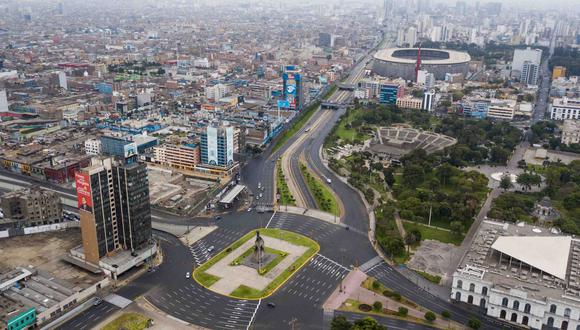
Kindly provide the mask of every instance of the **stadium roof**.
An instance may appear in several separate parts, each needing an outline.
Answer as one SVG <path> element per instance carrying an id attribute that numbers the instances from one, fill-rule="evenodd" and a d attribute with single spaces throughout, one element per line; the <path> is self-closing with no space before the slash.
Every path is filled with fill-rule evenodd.
<path id="1" fill-rule="evenodd" d="M 566 275 L 572 239 L 571 237 L 559 236 L 532 236 L 528 237 L 514 236 L 504 236 L 499 238 L 491 245 L 492 249 L 502 253 L 508 255 L 544 272 L 564 280 L 566 279 Z"/>
<path id="2" fill-rule="evenodd" d="M 456 51 L 447 49 L 440 49 L 422 48 L 422 52 L 434 51 L 447 53 L 450 57 L 446 59 L 422 59 L 421 63 L 425 65 L 430 65 L 434 64 L 443 65 L 465 63 L 469 62 L 471 58 L 469 54 L 465 52 Z M 411 59 L 394 56 L 395 51 L 410 50 L 415 50 L 419 48 L 388 48 L 377 51 L 374 56 L 375 59 L 384 61 L 408 64 L 416 64 L 416 59 Z"/>

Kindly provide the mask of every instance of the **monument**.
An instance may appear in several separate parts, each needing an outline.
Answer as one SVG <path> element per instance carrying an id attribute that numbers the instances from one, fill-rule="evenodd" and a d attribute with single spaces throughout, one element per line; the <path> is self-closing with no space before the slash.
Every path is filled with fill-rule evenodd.
<path id="1" fill-rule="evenodd" d="M 260 232 L 256 230 L 256 240 L 254 245 L 254 249 L 252 257 L 252 262 L 258 264 L 258 269 L 259 269 L 262 263 L 265 249 L 264 248 L 264 241 L 262 237 L 260 236 Z"/>

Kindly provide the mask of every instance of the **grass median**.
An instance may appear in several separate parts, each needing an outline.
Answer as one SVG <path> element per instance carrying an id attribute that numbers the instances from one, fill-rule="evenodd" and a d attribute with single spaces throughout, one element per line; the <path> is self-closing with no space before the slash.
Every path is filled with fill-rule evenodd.
<path id="1" fill-rule="evenodd" d="M 340 217 L 340 208 L 338 202 L 335 197 L 327 186 L 315 175 L 303 164 L 300 164 L 300 169 L 308 187 L 308 189 L 316 201 L 317 207 L 321 210 L 335 215 Z"/>
<path id="2" fill-rule="evenodd" d="M 120 329 L 135 330 L 140 330 L 148 328 L 150 324 L 150 319 L 143 315 L 136 313 L 125 313 L 112 321 L 106 325 L 101 329 L 106 330 L 116 330 Z"/>
<path id="3" fill-rule="evenodd" d="M 272 153 L 276 151 L 281 147 L 295 134 L 304 126 L 316 111 L 320 105 L 320 101 L 316 101 L 309 106 L 300 114 L 297 115 L 301 116 L 294 122 L 291 125 L 288 129 L 284 131 L 280 137 L 276 142 L 273 148 Z"/>
<path id="4" fill-rule="evenodd" d="M 277 185 L 277 193 L 280 195 L 279 204 L 284 205 L 296 206 L 295 200 L 291 193 L 287 184 L 286 179 L 281 166 L 281 162 L 278 160 L 277 167 L 276 175 Z"/>

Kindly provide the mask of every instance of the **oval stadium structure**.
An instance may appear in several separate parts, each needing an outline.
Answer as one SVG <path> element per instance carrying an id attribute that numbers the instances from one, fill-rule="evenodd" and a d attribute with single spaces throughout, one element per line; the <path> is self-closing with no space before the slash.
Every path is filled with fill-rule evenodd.
<path id="1" fill-rule="evenodd" d="M 415 80 L 416 76 L 415 71 L 419 48 L 390 48 L 378 51 L 374 56 L 373 72 L 384 77 L 398 78 L 402 78 L 406 80 Z M 425 49 L 421 48 L 421 69 L 433 73 L 436 80 L 445 80 L 445 73 L 461 73 L 465 76 L 467 74 L 470 58 L 468 53 L 443 49 Z"/>

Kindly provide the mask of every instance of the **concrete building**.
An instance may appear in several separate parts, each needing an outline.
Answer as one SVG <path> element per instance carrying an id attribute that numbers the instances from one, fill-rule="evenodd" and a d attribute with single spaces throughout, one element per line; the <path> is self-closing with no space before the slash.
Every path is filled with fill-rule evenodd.
<path id="1" fill-rule="evenodd" d="M 482 99 L 472 99 L 470 100 L 465 100 L 460 103 L 460 108 L 464 115 L 480 119 L 486 118 L 488 113 L 490 104 L 490 100 Z"/>
<path id="2" fill-rule="evenodd" d="M 201 163 L 200 149 L 199 145 L 168 145 L 164 144 L 164 145 L 154 147 L 155 163 L 165 166 L 172 167 L 172 168 L 190 171 L 194 171 L 197 165 Z"/>
<path id="3" fill-rule="evenodd" d="M 550 119 L 555 120 L 576 119 L 574 120 L 580 119 L 580 99 L 570 99 L 565 97 L 563 98 L 555 98 L 552 102 L 549 107 Z"/>
<path id="4" fill-rule="evenodd" d="M 512 120 L 515 114 L 517 103 L 515 100 L 506 100 L 492 99 L 489 105 L 487 116 L 489 118 Z"/>
<path id="5" fill-rule="evenodd" d="M 111 136 L 103 136 L 100 138 L 101 146 L 101 153 L 105 155 L 127 158 L 138 154 L 137 147 L 136 143 L 128 140 L 124 138 L 120 138 Z"/>
<path id="6" fill-rule="evenodd" d="M 379 86 L 379 91 L 378 98 L 380 104 L 393 105 L 397 105 L 397 99 L 403 95 L 403 89 L 399 84 L 395 83 L 386 82 L 382 82 Z"/>
<path id="7" fill-rule="evenodd" d="M 560 66 L 554 66 L 552 74 L 552 80 L 554 80 L 560 78 L 566 77 L 566 71 L 567 71 L 566 67 Z"/>
<path id="8" fill-rule="evenodd" d="M 0 204 L 4 213 L 4 219 L 0 220 L 0 226 L 5 226 L 16 228 L 54 224 L 62 221 L 62 206 L 60 198 L 56 192 L 43 189 L 35 186 L 29 189 L 25 189 L 17 190 L 5 193 L 0 197 Z"/>
<path id="9" fill-rule="evenodd" d="M 229 89 L 227 85 L 223 84 L 217 84 L 215 85 L 206 87 L 205 90 L 205 95 L 207 99 L 216 101 L 219 100 L 228 95 L 228 93 Z"/>
<path id="10" fill-rule="evenodd" d="M 1 89 L 3 90 L 0 90 L 0 113 L 9 111 L 9 106 L 7 98 L 7 93 L 5 89 Z"/>
<path id="11" fill-rule="evenodd" d="M 453 277 L 451 299 L 478 307 L 488 315 L 505 321 L 534 329 L 542 329 L 545 325 L 549 328 L 568 329 L 579 329 L 580 322 L 580 241 L 569 236 L 563 236 L 554 231 L 522 223 L 516 224 L 484 221 Z"/>
<path id="12" fill-rule="evenodd" d="M 419 70 L 417 74 L 417 82 L 420 86 L 424 86 L 426 89 L 430 89 L 434 86 L 435 82 L 435 76 L 431 73 L 425 70 Z"/>
<path id="13" fill-rule="evenodd" d="M 434 90 L 428 90 L 430 91 L 425 91 L 422 102 L 421 109 L 427 111 L 433 111 L 436 100 L 435 101 L 436 93 Z"/>
<path id="14" fill-rule="evenodd" d="M 565 120 L 562 129 L 562 133 L 561 140 L 562 144 L 570 145 L 571 144 L 576 144 L 580 143 L 580 122 L 576 120 Z"/>
<path id="15" fill-rule="evenodd" d="M 529 46 L 525 49 L 515 49 L 514 52 L 512 64 L 512 72 L 516 71 L 520 73 L 523 71 L 525 61 L 528 61 L 535 64 L 539 66 L 541 62 L 542 54 L 542 49 L 531 49 Z"/>
<path id="16" fill-rule="evenodd" d="M 151 216 L 147 170 L 144 164 L 134 162 L 128 164 L 116 161 L 111 158 L 93 158 L 91 166 L 80 170 L 75 175 L 77 195 L 81 226 L 82 244 L 85 261 L 98 265 L 101 258 L 115 254 L 118 250 L 128 250 L 132 252 L 147 247 L 151 239 Z"/>
<path id="17" fill-rule="evenodd" d="M 408 97 L 404 97 L 402 98 L 397 98 L 396 103 L 397 107 L 407 109 L 414 109 L 421 110 L 423 105 L 423 99 L 419 98 Z"/>
<path id="18" fill-rule="evenodd" d="M 88 155 L 97 156 L 95 155 L 100 155 L 102 151 L 102 146 L 101 141 L 100 139 L 92 138 L 94 139 L 90 139 L 86 140 L 84 145 L 85 147 L 85 153 Z"/>

